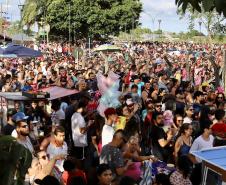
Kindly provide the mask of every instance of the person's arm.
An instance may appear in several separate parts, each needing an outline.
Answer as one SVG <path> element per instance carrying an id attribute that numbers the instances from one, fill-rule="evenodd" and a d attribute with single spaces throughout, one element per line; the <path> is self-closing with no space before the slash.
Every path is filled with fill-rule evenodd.
<path id="1" fill-rule="evenodd" d="M 162 138 L 158 139 L 158 141 L 159 145 L 163 148 L 167 145 L 168 145 L 171 140 L 173 136 L 171 131 L 170 130 L 167 134 L 167 139 Z"/>
<path id="2" fill-rule="evenodd" d="M 48 137 L 49 138 L 44 138 L 44 139 L 40 145 L 40 147 L 39 147 L 41 151 L 44 150 L 45 151 L 50 143 L 50 138 Z M 50 137 L 51 137 L 51 136 L 50 135 Z"/>
<path id="3" fill-rule="evenodd" d="M 128 167 L 133 163 L 130 161 L 128 161 L 124 167 L 122 167 L 116 168 L 116 171 L 117 175 L 121 176 L 125 174 L 124 173 L 127 171 Z"/>
<path id="4" fill-rule="evenodd" d="M 45 176 L 50 175 L 54 167 L 57 160 L 60 160 L 65 158 L 65 155 L 58 155 L 54 157 L 48 162 L 49 163 L 45 166 L 44 167 L 36 177 L 38 180 L 38 178 L 43 179 Z"/>
<path id="5" fill-rule="evenodd" d="M 196 151 L 199 150 L 199 146 L 197 140 L 195 140 L 192 145 L 189 152 L 190 154 L 192 151 Z M 199 162 L 197 160 L 196 157 L 191 154 L 188 155 L 189 159 L 193 162 L 191 163 L 195 164 Z"/>
<path id="6" fill-rule="evenodd" d="M 178 138 L 175 144 L 174 149 L 174 157 L 177 158 L 178 157 L 178 153 L 182 144 L 181 142 L 181 138 Z"/>
<path id="7" fill-rule="evenodd" d="M 90 137 L 92 138 L 92 143 L 94 146 L 98 154 L 99 156 L 100 154 L 100 153 L 98 149 L 98 146 L 96 141 L 97 137 L 95 136 Z"/>

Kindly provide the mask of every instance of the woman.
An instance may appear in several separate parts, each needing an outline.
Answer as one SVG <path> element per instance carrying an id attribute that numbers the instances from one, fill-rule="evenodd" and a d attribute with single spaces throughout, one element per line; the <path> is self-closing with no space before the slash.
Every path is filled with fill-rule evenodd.
<path id="1" fill-rule="evenodd" d="M 190 182 L 189 176 L 191 172 L 192 166 L 192 164 L 188 157 L 189 156 L 183 156 L 179 157 L 179 158 L 177 162 L 177 170 L 170 175 L 170 183 L 173 185 L 192 185 L 191 180 Z"/>
<path id="2" fill-rule="evenodd" d="M 189 124 L 186 123 L 182 125 L 179 132 L 178 136 L 179 136 L 176 141 L 174 148 L 174 155 L 175 159 L 176 159 L 181 156 L 186 155 L 189 153 L 190 148 L 192 144 L 192 137 L 191 137 L 193 129 L 192 130 L 192 126 L 193 125 Z"/>
<path id="3" fill-rule="evenodd" d="M 113 179 L 112 176 L 112 171 L 108 165 L 106 164 L 100 164 L 97 169 L 97 174 L 99 185 L 111 185 Z"/>
<path id="4" fill-rule="evenodd" d="M 216 97 L 216 98 L 215 102 L 217 106 L 218 108 L 220 104 L 225 101 L 225 97 L 223 93 L 218 93 Z"/>
<path id="5" fill-rule="evenodd" d="M 31 168 L 28 169 L 28 173 L 31 185 L 32 184 L 34 184 L 35 179 L 42 179 L 46 176 L 52 174 L 56 175 L 56 173 L 54 171 L 54 167 L 57 160 L 60 160 L 65 158 L 65 156 L 63 155 L 58 155 L 53 158 L 50 161 L 48 157 L 48 156 L 45 151 L 40 151 L 37 155 L 38 158 L 34 158 L 31 165 Z"/>

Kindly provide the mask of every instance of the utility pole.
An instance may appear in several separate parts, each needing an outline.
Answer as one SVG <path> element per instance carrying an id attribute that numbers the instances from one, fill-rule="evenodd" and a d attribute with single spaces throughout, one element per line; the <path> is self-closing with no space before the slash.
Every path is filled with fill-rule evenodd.
<path id="1" fill-rule="evenodd" d="M 71 49 L 71 5 L 69 2 L 69 53 Z"/>
<path id="2" fill-rule="evenodd" d="M 158 30 L 161 30 L 161 21 L 163 20 L 159 19 L 158 21 L 159 25 Z"/>
<path id="3" fill-rule="evenodd" d="M 197 22 L 199 23 L 199 31 L 201 35 L 201 28 L 202 22 L 201 21 Z"/>
<path id="4" fill-rule="evenodd" d="M 19 4 L 18 7 L 20 10 L 20 22 L 21 30 L 22 42 L 22 46 L 24 42 L 23 39 L 23 32 L 22 19 L 22 14 L 24 6 L 25 5 Z"/>

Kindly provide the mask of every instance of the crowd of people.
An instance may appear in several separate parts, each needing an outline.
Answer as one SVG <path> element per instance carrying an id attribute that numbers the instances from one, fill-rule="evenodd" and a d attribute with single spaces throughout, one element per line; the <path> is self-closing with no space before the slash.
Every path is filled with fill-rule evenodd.
<path id="1" fill-rule="evenodd" d="M 225 114 L 226 108 L 224 87 L 224 69 L 223 52 L 226 48 L 226 45 L 208 45 L 189 43 L 170 43 L 147 42 L 141 43 L 121 44 L 121 52 L 104 51 L 100 53 L 83 49 L 83 58 L 73 56 L 73 46 L 56 43 L 40 44 L 39 48 L 43 53 L 42 57 L 34 59 L 0 59 L 0 89 L 4 92 L 36 92 L 48 87 L 57 86 L 69 89 L 76 89 L 78 93 L 50 101 L 34 100 L 24 107 L 18 102 L 14 102 L 14 107 L 7 110 L 7 121 L 1 129 L 1 135 L 10 135 L 32 153 L 32 163 L 26 174 L 25 183 L 33 185 L 39 184 L 44 185 L 113 185 L 117 184 L 124 185 L 193 185 L 200 185 L 202 178 L 202 161 L 192 156 L 191 152 L 226 144 L 226 118 Z M 154 164 L 160 164 L 155 172 Z M 93 46 L 98 48 L 98 42 Z M 47 109 L 47 105 L 51 107 L 51 110 Z M 164 169 L 159 166 L 165 165 Z"/>

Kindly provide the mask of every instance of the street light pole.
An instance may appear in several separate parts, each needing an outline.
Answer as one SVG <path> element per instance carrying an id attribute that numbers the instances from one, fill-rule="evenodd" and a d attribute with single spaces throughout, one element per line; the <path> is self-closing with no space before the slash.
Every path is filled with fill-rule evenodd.
<path id="1" fill-rule="evenodd" d="M 20 11 L 20 22 L 21 30 L 22 42 L 22 46 L 24 44 L 23 37 L 23 33 L 22 20 L 22 14 L 24 6 L 25 5 L 19 4 L 18 7 Z"/>
<path id="2" fill-rule="evenodd" d="M 159 25 L 158 30 L 161 30 L 161 21 L 163 20 L 159 19 L 158 21 Z"/>
<path id="3" fill-rule="evenodd" d="M 69 2 L 69 52 L 71 48 L 71 5 Z"/>
<path id="4" fill-rule="evenodd" d="M 202 22 L 201 21 L 197 22 L 199 23 L 199 31 L 201 35 L 201 28 Z"/>

